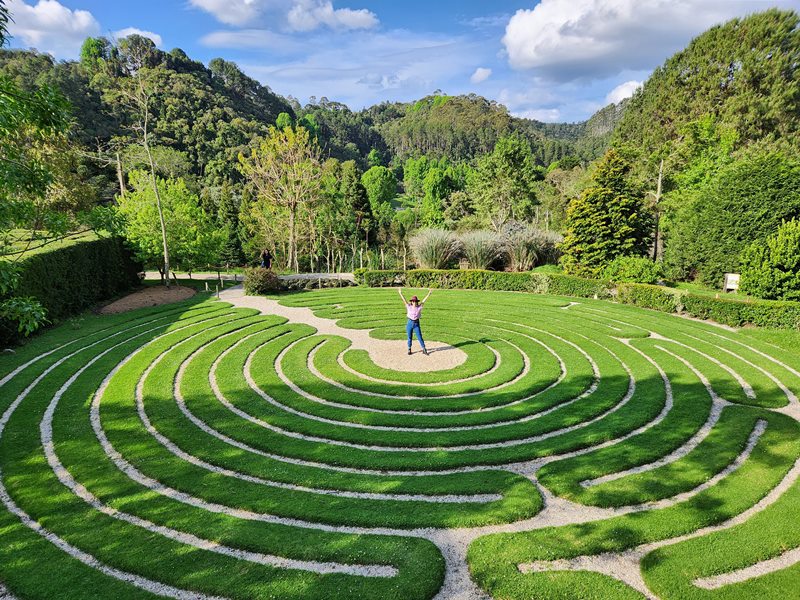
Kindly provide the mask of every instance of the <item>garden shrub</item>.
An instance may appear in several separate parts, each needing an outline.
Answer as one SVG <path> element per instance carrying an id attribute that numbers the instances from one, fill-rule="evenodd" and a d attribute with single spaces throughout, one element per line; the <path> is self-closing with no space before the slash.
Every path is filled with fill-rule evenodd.
<path id="1" fill-rule="evenodd" d="M 614 259 L 606 268 L 604 272 L 604 277 L 609 280 L 622 283 L 656 284 L 661 277 L 661 270 L 660 265 L 647 258 L 639 256 L 622 256 Z"/>
<path id="2" fill-rule="evenodd" d="M 245 269 L 244 288 L 246 293 L 250 295 L 257 295 L 270 293 L 283 290 L 282 282 L 278 276 L 273 270 L 260 267 Z"/>
<path id="3" fill-rule="evenodd" d="M 682 306 L 680 293 L 675 292 L 661 286 L 631 283 L 621 283 L 616 286 L 617 291 L 616 300 L 621 303 L 628 304 L 669 313 L 679 312 Z"/>
<path id="4" fill-rule="evenodd" d="M 691 316 L 702 319 L 709 319 L 725 325 L 740 327 L 748 324 L 764 327 L 800 329 L 800 303 L 763 300 L 753 301 L 745 301 L 688 294 L 682 297 L 684 311 Z"/>
<path id="5" fill-rule="evenodd" d="M 412 236 L 409 242 L 415 257 L 420 266 L 427 269 L 442 269 L 448 267 L 459 254 L 460 250 L 460 242 L 452 232 L 438 229 L 421 229 Z"/>
<path id="6" fill-rule="evenodd" d="M 19 281 L 14 296 L 36 298 L 46 310 L 48 320 L 53 323 L 80 312 L 93 304 L 112 298 L 140 284 L 139 273 L 143 267 L 126 247 L 120 238 L 111 237 L 79 242 L 72 245 L 48 251 L 40 251 L 20 261 Z"/>
<path id="7" fill-rule="evenodd" d="M 742 292 L 764 299 L 781 300 L 800 300 L 800 220 L 792 220 L 783 223 L 776 233 L 771 236 L 764 242 L 754 242 L 743 253 L 742 260 L 740 288 Z"/>

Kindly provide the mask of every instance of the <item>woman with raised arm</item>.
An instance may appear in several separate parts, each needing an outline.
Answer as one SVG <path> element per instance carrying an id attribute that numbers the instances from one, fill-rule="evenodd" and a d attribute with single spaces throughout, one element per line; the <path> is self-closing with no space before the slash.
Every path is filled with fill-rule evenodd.
<path id="1" fill-rule="evenodd" d="M 412 355 L 412 337 L 415 332 L 424 355 L 428 355 L 421 332 L 420 323 L 420 317 L 424 305 L 431 293 L 431 289 L 421 302 L 415 294 L 408 302 L 404 297 L 401 288 L 397 288 L 399 294 L 402 299 L 406 309 L 408 321 L 406 326 L 408 347 L 408 354 Z"/>

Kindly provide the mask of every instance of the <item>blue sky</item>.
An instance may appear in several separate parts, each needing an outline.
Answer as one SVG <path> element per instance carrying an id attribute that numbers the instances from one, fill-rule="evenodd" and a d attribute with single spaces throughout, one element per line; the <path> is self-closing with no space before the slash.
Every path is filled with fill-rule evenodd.
<path id="1" fill-rule="evenodd" d="M 628 97 L 652 70 L 696 35 L 716 23 L 774 6 L 800 10 L 800 0 L 497 0 L 428 1 L 418 0 L 141 0 L 134 2 L 110 0 L 6 0 L 15 21 L 11 27 L 12 47 L 35 47 L 60 59 L 76 58 L 81 41 L 91 34 L 118 38 L 131 31 L 144 32 L 163 49 L 182 48 L 190 57 L 207 62 L 216 56 L 237 62 L 244 71 L 281 94 L 294 96 L 304 103 L 312 96 L 343 102 L 356 109 L 383 101 L 409 101 L 439 89 L 449 94 L 476 93 L 505 104 L 513 114 L 549 121 L 581 121 L 609 102 Z"/>

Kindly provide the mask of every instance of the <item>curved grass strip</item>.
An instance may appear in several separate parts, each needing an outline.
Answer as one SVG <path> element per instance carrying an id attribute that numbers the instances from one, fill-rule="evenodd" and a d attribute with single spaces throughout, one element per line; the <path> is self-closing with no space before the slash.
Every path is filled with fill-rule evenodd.
<path id="1" fill-rule="evenodd" d="M 760 597 L 774 599 L 793 597 L 797 592 L 798 562 L 790 557 L 800 545 L 800 529 L 796 515 L 800 499 L 800 484 L 795 483 L 786 493 L 773 504 L 739 525 L 655 550 L 642 559 L 642 569 L 645 580 L 663 598 L 747 598 Z M 765 562 L 778 560 L 775 570 L 763 568 Z M 755 572 L 746 572 L 760 563 L 762 567 Z M 702 562 L 696 559 L 702 555 Z M 782 556 L 789 559 L 782 562 Z"/>
<path id="2" fill-rule="evenodd" d="M 135 529 L 131 529 L 126 532 L 122 538 L 117 537 L 123 532 L 108 537 L 111 540 L 120 539 L 125 539 L 127 544 L 134 545 L 138 535 Z M 94 523 L 96 527 L 100 527 L 103 520 L 93 513 L 91 516 L 87 515 L 86 518 L 89 520 L 85 521 L 79 519 L 78 522 L 81 529 L 88 522 Z M 200 560 L 200 558 L 191 553 L 187 556 L 185 551 L 179 552 L 167 552 L 166 556 L 171 556 L 175 554 L 186 557 L 185 560 L 190 560 L 189 565 L 194 564 L 196 569 L 197 564 L 194 563 Z M 256 594 L 257 588 L 248 591 L 248 586 L 245 579 L 243 582 L 243 592 L 237 592 L 234 597 L 238 597 L 242 593 L 244 597 L 250 597 L 250 593 Z M 61 506 L 58 502 L 64 500 L 63 495 L 56 494 L 53 500 L 56 506 Z M 201 518 L 196 522 L 203 524 L 207 520 L 201 515 L 197 515 Z M 172 568 L 175 569 L 179 568 L 179 564 L 173 560 Z M 94 551 L 99 554 L 102 550 L 102 546 L 97 546 Z M 255 573 L 252 574 L 254 585 L 255 585 L 258 579 Z M 212 568 L 211 570 L 222 568 L 222 564 L 218 564 L 217 566 Z M 67 507 L 62 506 L 60 510 L 62 513 Z M 128 485 L 130 485 L 130 481 L 122 477 L 123 481 L 127 481 Z M 131 494 L 130 498 L 136 498 L 136 494 Z M 144 542 L 143 548 L 147 547 L 147 542 Z M 313 581 L 314 577 L 310 579 L 306 577 L 309 581 Z M 86 446 L 83 446 L 82 451 L 85 451 Z M 80 507 L 76 506 L 75 508 L 77 511 Z M 60 519 L 63 515 L 59 514 L 58 516 Z M 158 510 L 155 514 L 161 514 Z M 96 534 L 101 537 L 99 532 Z M 119 528 L 119 524 L 115 524 Z M 164 561 L 160 557 L 159 560 Z M 267 579 L 271 579 L 268 575 Z M 262 583 L 260 587 L 264 587 Z M 167 568 L 162 566 L 162 569 Z M 162 550 L 166 550 L 164 547 Z M 292 535 L 297 535 L 293 533 Z"/>
<path id="3" fill-rule="evenodd" d="M 488 592 L 511 598 L 529 597 L 543 594 L 546 589 L 566 589 L 570 585 L 582 587 L 588 582 L 584 573 L 558 571 L 543 573 L 521 574 L 517 565 L 539 561 L 549 561 L 610 552 L 619 552 L 647 543 L 679 536 L 703 527 L 716 524 L 731 518 L 757 503 L 770 489 L 778 484 L 800 455 L 800 427 L 797 422 L 783 416 L 759 411 L 758 415 L 768 422 L 768 427 L 744 465 L 713 487 L 698 494 L 687 501 L 668 508 L 578 525 L 514 534 L 493 535 L 480 538 L 469 548 L 469 560 L 472 573 Z M 616 596 L 620 583 L 605 577 L 592 577 L 598 595 Z"/>
<path id="4" fill-rule="evenodd" d="M 213 489 L 204 489 L 202 497 L 212 502 L 222 503 L 231 490 L 237 490 L 235 507 L 253 512 L 279 515 L 291 519 L 310 520 L 357 526 L 387 526 L 402 527 L 429 526 L 440 523 L 498 522 L 536 513 L 540 505 L 538 494 L 531 496 L 530 484 L 519 477 L 500 501 L 476 504 L 472 510 L 471 504 L 455 505 L 443 503 L 426 503 L 424 512 L 420 510 L 420 502 L 381 501 L 305 493 L 297 490 L 264 487 L 247 481 L 227 481 L 222 488 L 223 496 Z M 199 468 L 176 459 L 138 429 L 130 435 L 123 437 L 120 433 L 124 424 L 130 422 L 132 415 L 122 416 L 123 405 L 113 405 L 113 414 L 104 405 L 103 422 L 110 442 L 135 467 L 151 477 L 182 492 L 192 493 L 193 489 L 191 482 L 199 479 Z M 164 388 L 159 380 L 150 385 L 145 379 L 143 390 L 145 408 L 152 412 L 151 406 L 174 406 L 171 390 Z M 168 352 L 160 366 L 159 373 L 176 372 L 181 362 L 204 337 L 213 338 L 218 332 L 207 332 L 183 347 L 180 353 Z M 215 473 L 201 473 L 207 485 L 217 477 Z M 148 471 L 148 466 L 154 463 L 159 465 L 158 477 Z M 132 439 L 135 434 L 138 441 L 134 444 Z"/>

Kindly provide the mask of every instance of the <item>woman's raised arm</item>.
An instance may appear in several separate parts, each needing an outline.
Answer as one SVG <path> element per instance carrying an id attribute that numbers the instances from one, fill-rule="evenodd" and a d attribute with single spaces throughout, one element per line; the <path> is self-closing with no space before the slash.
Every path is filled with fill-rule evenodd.
<path id="1" fill-rule="evenodd" d="M 397 290 L 402 300 L 404 305 L 408 304 L 407 303 L 407 302 L 403 295 L 400 287 L 398 287 Z"/>
<path id="2" fill-rule="evenodd" d="M 424 304 L 427 300 L 431 294 L 432 292 L 431 288 L 430 290 L 429 288 L 428 293 L 422 301 L 421 304 Z"/>

